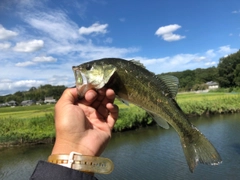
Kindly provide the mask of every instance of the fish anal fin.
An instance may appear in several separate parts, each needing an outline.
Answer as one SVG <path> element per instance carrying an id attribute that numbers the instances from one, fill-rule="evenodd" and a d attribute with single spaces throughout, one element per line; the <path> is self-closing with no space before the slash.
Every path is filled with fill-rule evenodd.
<path id="1" fill-rule="evenodd" d="M 148 113 L 157 123 L 157 124 L 165 129 L 169 129 L 169 126 L 167 122 L 159 116 L 153 113 L 149 112 Z"/>

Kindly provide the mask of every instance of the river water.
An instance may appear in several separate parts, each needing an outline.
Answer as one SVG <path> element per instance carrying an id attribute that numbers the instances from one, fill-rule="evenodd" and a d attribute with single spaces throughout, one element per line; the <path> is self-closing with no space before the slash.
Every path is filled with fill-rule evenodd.
<path id="1" fill-rule="evenodd" d="M 110 158 L 114 163 L 114 171 L 108 175 L 95 175 L 100 179 L 112 180 L 127 179 L 193 179 L 224 179 L 235 180 L 240 179 L 240 114 L 233 114 L 231 115 L 220 115 L 209 117 L 193 118 L 192 121 L 201 131 L 214 145 L 218 150 L 223 160 L 222 164 L 218 166 L 211 166 L 199 164 L 193 173 L 190 173 L 181 147 L 178 135 L 173 128 L 166 130 L 156 126 L 141 129 L 122 133 L 114 133 L 112 138 L 108 146 L 102 156 Z M 33 171 L 38 160 L 46 160 L 51 151 L 52 145 L 36 145 L 38 146 L 26 147 L 17 147 L 4 149 L 0 150 L 0 179 L 8 180 L 21 179 L 28 179 Z"/>

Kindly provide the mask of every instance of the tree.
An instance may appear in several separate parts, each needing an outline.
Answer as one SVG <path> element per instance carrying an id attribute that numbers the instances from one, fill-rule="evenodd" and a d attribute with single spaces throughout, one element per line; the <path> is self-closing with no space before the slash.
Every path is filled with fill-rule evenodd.
<path id="1" fill-rule="evenodd" d="M 221 87 L 233 87 L 237 85 L 234 80 L 235 78 L 234 72 L 238 64 L 240 64 L 240 49 L 239 51 L 233 54 L 226 56 L 228 57 L 220 58 L 220 59 L 219 63 L 217 69 L 218 67 L 218 72 L 219 76 L 218 81 Z"/>
<path id="2" fill-rule="evenodd" d="M 4 96 L 0 96 L 0 103 L 4 103 L 5 99 Z"/>
<path id="3" fill-rule="evenodd" d="M 31 91 L 29 92 L 34 91 L 38 89 L 35 87 L 32 87 L 28 90 Z"/>
<path id="4" fill-rule="evenodd" d="M 237 64 L 237 65 L 234 71 L 234 83 L 238 86 L 240 86 L 240 64 Z"/>

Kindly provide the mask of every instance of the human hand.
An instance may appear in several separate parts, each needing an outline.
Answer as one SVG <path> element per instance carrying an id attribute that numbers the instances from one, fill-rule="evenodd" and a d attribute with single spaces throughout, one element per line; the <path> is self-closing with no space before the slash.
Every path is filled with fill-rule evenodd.
<path id="1" fill-rule="evenodd" d="M 83 155 L 98 156 L 102 153 L 106 146 L 111 136 L 111 132 L 118 116 L 118 107 L 113 104 L 115 98 L 115 94 L 113 90 L 109 89 L 102 89 L 97 92 L 93 90 L 89 90 L 85 95 L 85 99 L 78 100 L 77 92 L 75 88 L 70 88 L 65 90 L 63 94 L 57 103 L 55 107 L 55 118 L 56 140 L 51 154 L 68 154 L 73 151 L 83 154 Z"/>

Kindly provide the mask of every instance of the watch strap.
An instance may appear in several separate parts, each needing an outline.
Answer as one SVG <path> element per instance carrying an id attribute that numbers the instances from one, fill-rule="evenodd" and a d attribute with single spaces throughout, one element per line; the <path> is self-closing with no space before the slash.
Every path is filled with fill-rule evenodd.
<path id="1" fill-rule="evenodd" d="M 95 173 L 108 174 L 112 172 L 114 167 L 113 163 L 110 159 L 101 157 L 91 156 L 82 155 L 82 154 L 75 152 L 71 152 L 69 155 L 53 154 L 48 157 L 48 162 L 61 165 L 66 167 L 81 171 L 91 173 Z"/>

